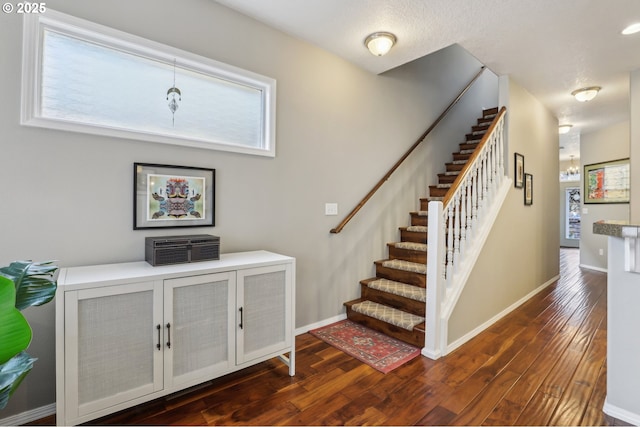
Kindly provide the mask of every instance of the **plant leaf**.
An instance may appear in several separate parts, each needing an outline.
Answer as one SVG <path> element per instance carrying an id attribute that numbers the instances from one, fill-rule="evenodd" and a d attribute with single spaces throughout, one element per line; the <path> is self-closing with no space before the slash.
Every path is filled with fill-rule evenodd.
<path id="1" fill-rule="evenodd" d="M 0 364 L 0 411 L 7 405 L 9 398 L 17 388 L 28 373 L 32 370 L 33 364 L 37 359 L 31 357 L 30 355 L 23 351 L 18 354 L 3 364 Z"/>
<path id="2" fill-rule="evenodd" d="M 13 281 L 3 276 L 0 276 L 0 364 L 3 364 L 19 353 L 27 348 L 32 338 L 32 331 L 25 317 L 15 308 L 16 292 Z"/>
<path id="3" fill-rule="evenodd" d="M 0 268 L 0 273 L 13 281 L 16 289 L 16 299 L 15 306 L 19 311 L 31 306 L 38 306 L 46 303 L 52 300 L 55 295 L 57 284 L 53 278 L 58 267 L 53 265 L 53 261 L 40 262 L 22 261 L 17 261 L 12 263 L 7 267 Z"/>

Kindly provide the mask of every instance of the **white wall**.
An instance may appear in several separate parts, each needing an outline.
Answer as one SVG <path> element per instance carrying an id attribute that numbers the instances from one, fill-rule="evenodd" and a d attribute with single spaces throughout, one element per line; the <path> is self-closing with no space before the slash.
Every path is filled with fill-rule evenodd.
<path id="1" fill-rule="evenodd" d="M 600 220 L 629 220 L 629 204 L 584 204 L 585 197 L 583 197 L 581 220 L 580 266 L 603 271 L 607 271 L 607 236 L 593 234 L 593 223 Z M 586 165 L 625 158 L 629 158 L 629 122 L 625 121 L 601 130 L 581 135 L 581 170 Z M 580 188 L 584 188 L 582 180 Z M 633 181 L 631 187 L 634 188 Z"/>
<path id="2" fill-rule="evenodd" d="M 559 274 L 559 227 L 558 144 L 557 119 L 533 96 L 510 78 L 506 85 L 501 85 L 501 92 L 506 91 L 508 142 L 508 174 L 513 178 L 513 159 L 515 151 L 525 156 L 525 172 L 533 174 L 533 205 L 524 206 L 524 188 L 511 188 L 490 234 L 449 322 L 448 343 L 454 345 L 467 339 L 478 326 L 490 321 L 554 278 Z"/>
<path id="3" fill-rule="evenodd" d="M 429 141 L 383 187 L 339 236 L 328 233 L 448 105 L 480 67 L 479 62 L 457 45 L 382 75 L 372 75 L 325 51 L 288 36 L 208 0 L 153 0 L 94 2 L 51 0 L 45 6 L 275 78 L 277 82 L 277 157 L 273 159 L 19 126 L 22 21 L 18 15 L 0 14 L 0 80 L 4 85 L 0 114 L 2 157 L 3 207 L 0 211 L 3 244 L 0 248 L 0 265 L 16 259 L 57 260 L 62 267 L 144 259 L 144 237 L 152 235 L 185 233 L 181 230 L 132 231 L 132 163 L 143 162 L 216 168 L 216 226 L 195 230 L 220 236 L 222 252 L 265 249 L 297 257 L 296 326 L 301 328 L 345 313 L 341 303 L 359 296 L 358 281 L 374 275 L 373 261 L 386 257 L 386 242 L 399 240 L 398 226 L 409 225 L 409 211 L 417 208 L 431 177 L 442 170 L 445 157 L 461 142 L 483 107 L 497 106 L 497 78 L 488 71 L 464 100 L 472 104 L 457 107 Z M 30 352 L 39 360 L 0 418 L 54 403 L 54 304 L 26 310 L 35 333 Z M 324 216 L 324 202 L 338 202 L 340 216 Z M 136 93 L 122 93 L 122 102 Z"/>

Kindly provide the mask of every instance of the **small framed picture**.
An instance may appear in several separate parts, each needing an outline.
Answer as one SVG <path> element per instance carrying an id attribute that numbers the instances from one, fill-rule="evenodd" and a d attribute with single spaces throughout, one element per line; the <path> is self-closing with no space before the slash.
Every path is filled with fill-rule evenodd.
<path id="1" fill-rule="evenodd" d="M 524 180 L 524 156 L 518 153 L 514 153 L 514 184 L 515 188 L 523 188 Z"/>
<path id="2" fill-rule="evenodd" d="M 527 205 L 532 205 L 533 201 L 533 178 L 532 174 L 525 173 L 524 176 L 524 204 Z"/>
<path id="3" fill-rule="evenodd" d="M 172 228 L 208 226 L 215 226 L 215 169 L 155 164 L 134 163 L 134 186 L 133 190 L 134 204 L 134 220 L 133 229 Z"/>

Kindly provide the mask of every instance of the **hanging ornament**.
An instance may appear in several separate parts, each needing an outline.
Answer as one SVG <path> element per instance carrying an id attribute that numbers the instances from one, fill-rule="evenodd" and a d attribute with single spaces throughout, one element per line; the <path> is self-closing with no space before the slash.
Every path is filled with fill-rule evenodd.
<path id="1" fill-rule="evenodd" d="M 176 61 L 174 58 L 174 67 L 173 86 L 167 90 L 167 101 L 171 95 L 171 99 L 167 105 L 172 113 L 172 124 L 174 127 L 175 121 L 175 113 L 179 107 L 178 101 L 181 101 L 181 91 L 177 88 L 175 83 L 176 77 Z"/>

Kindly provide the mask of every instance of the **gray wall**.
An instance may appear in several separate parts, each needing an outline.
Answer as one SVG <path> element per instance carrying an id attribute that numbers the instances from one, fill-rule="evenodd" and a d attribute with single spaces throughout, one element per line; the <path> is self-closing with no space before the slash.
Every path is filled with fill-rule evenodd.
<path id="1" fill-rule="evenodd" d="M 504 91 L 508 123 L 508 174 L 513 178 L 513 159 L 514 151 L 525 156 L 525 172 L 533 174 L 533 205 L 524 206 L 524 189 L 511 188 L 490 234 L 449 322 L 448 344 L 463 339 L 479 325 L 489 321 L 559 274 L 559 227 L 558 144 L 557 119 L 535 98 L 510 78 L 501 88 L 501 99 Z"/>
<path id="2" fill-rule="evenodd" d="M 469 104 L 457 107 L 429 141 L 385 185 L 339 236 L 328 232 L 359 201 L 468 82 L 481 64 L 457 45 L 381 75 L 372 75 L 325 51 L 288 36 L 208 0 L 154 0 L 94 2 L 50 0 L 46 6 L 277 79 L 277 155 L 274 159 L 19 126 L 22 22 L 18 15 L 0 15 L 0 80 L 4 85 L 0 114 L 2 154 L 3 207 L 0 211 L 3 235 L 0 259 L 2 266 L 16 259 L 57 260 L 62 267 L 144 259 L 144 236 L 185 233 L 181 230 L 160 231 L 132 231 L 132 162 L 145 162 L 216 168 L 217 172 L 216 227 L 200 228 L 195 232 L 220 235 L 222 252 L 265 249 L 297 257 L 296 327 L 301 328 L 345 313 L 341 303 L 359 296 L 358 281 L 374 274 L 373 261 L 386 257 L 386 242 L 399 240 L 398 226 L 408 225 L 410 210 L 418 209 L 418 199 L 426 194 L 425 189 L 484 107 L 497 106 L 497 77 L 487 72 L 465 99 Z M 47 405 L 55 402 L 54 303 L 25 312 L 35 332 L 30 352 L 40 360 L 19 389 L 0 418 Z M 324 216 L 324 203 L 338 202 L 340 216 Z M 123 101 L 136 94 L 122 94 Z"/>
<path id="3" fill-rule="evenodd" d="M 629 204 L 586 204 L 582 203 L 581 219 L 580 266 L 603 271 L 607 271 L 607 236 L 593 234 L 593 223 L 600 220 L 629 220 Z M 581 169 L 586 165 L 625 158 L 629 158 L 629 122 L 625 121 L 601 130 L 581 135 Z"/>

